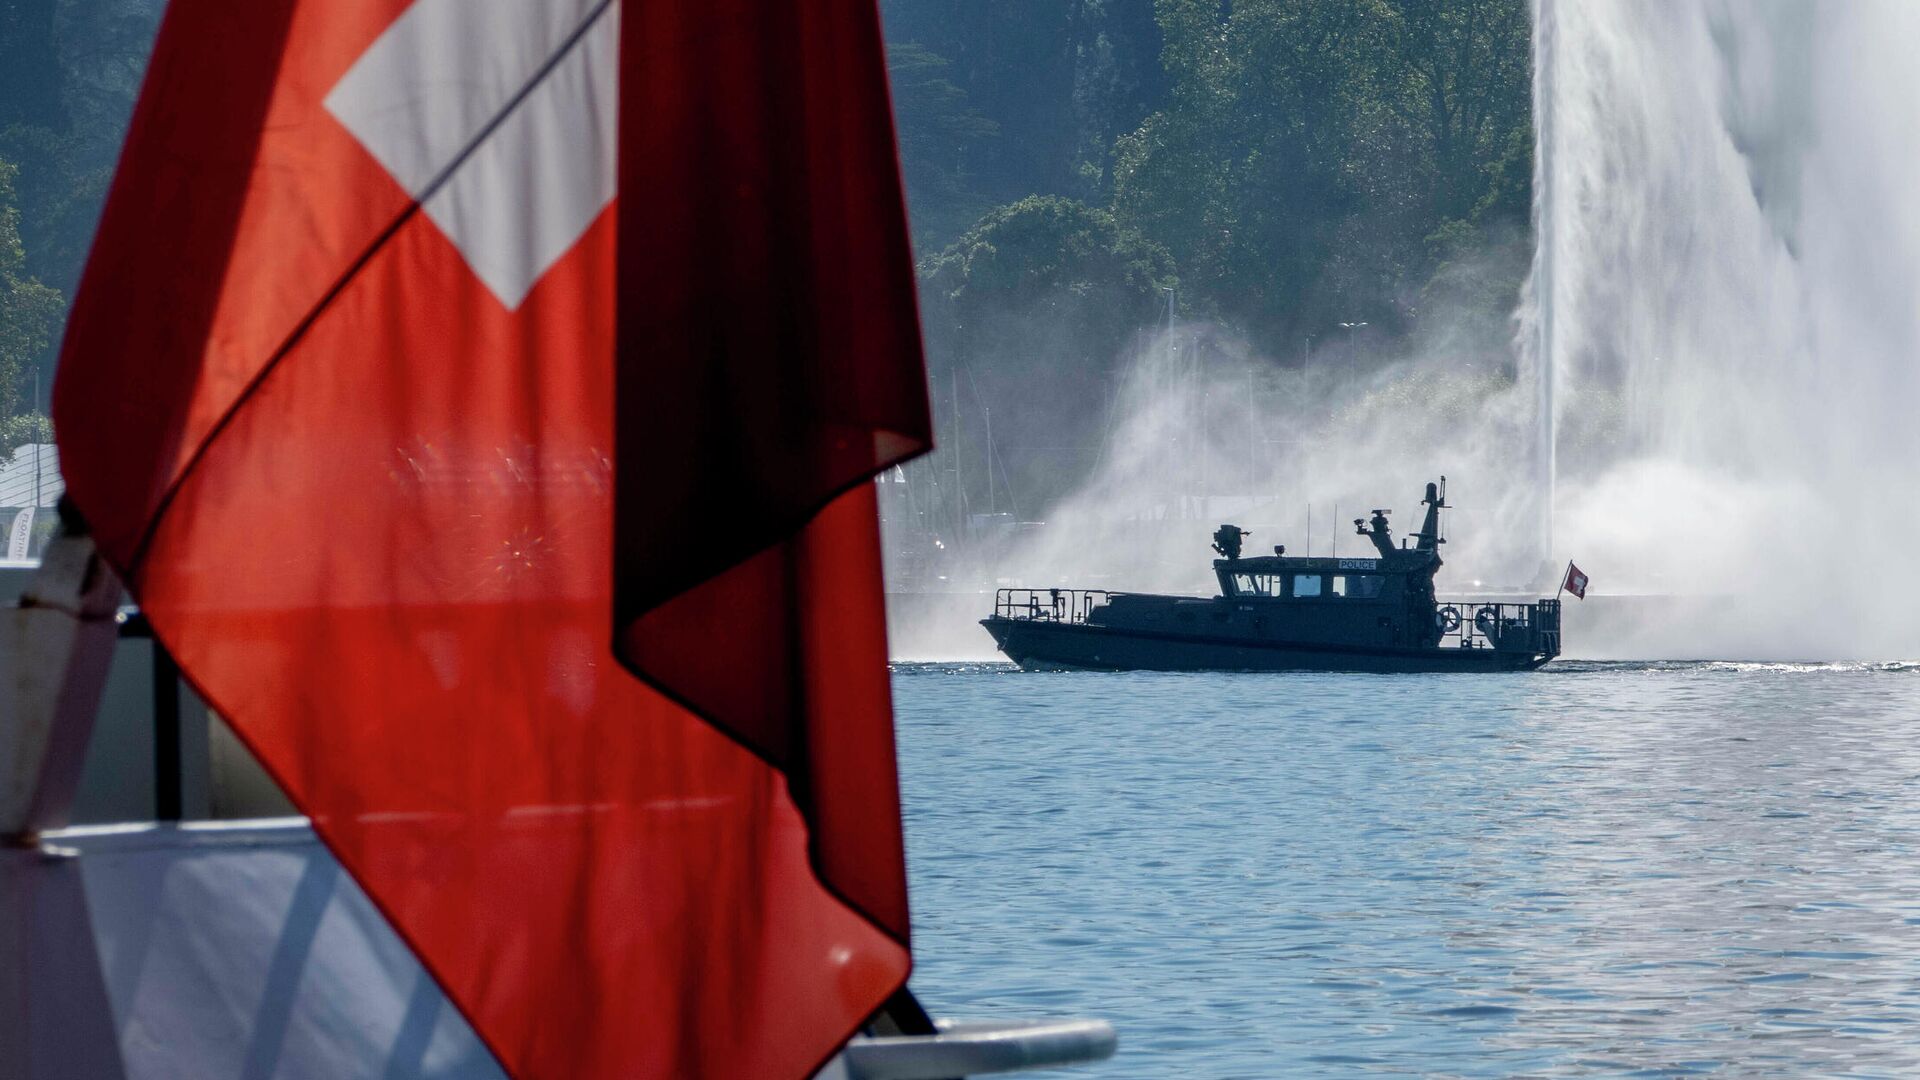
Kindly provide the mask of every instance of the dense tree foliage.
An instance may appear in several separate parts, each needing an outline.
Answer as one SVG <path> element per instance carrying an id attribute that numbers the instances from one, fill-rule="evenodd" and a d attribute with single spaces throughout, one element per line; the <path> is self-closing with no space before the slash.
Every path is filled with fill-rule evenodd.
<path id="1" fill-rule="evenodd" d="M 1164 290 L 1176 283 L 1167 251 L 1117 220 L 1111 212 L 1058 196 L 1034 196 L 991 211 L 947 249 L 922 261 L 924 320 L 944 340 L 967 333 L 1032 340 L 1029 329 L 1021 324 L 1036 320 L 1080 344 L 1071 366 L 1105 364 L 1132 329 L 1153 317 Z"/>
<path id="2" fill-rule="evenodd" d="M 1483 344 L 1501 339 L 1526 263 L 1531 166 L 1529 31 L 1525 0 L 881 0 L 907 193 L 921 262 L 923 308 L 940 409 L 951 414 L 963 371 L 970 416 L 998 403 L 1007 439 L 1054 446 L 1097 411 L 1095 386 L 1133 337 L 1159 320 L 1176 285 L 1182 312 L 1212 320 L 1278 363 L 1296 363 L 1302 340 L 1338 334 L 1338 324 L 1366 322 L 1387 350 L 1446 325 Z M 0 419 L 24 410 L 32 373 L 49 374 L 66 299 L 76 284 L 164 0 L 0 0 L 0 171 L 11 183 L 0 200 Z M 1046 393 L 1063 403 L 1023 432 L 1018 416 Z"/>
<path id="3" fill-rule="evenodd" d="M 1177 284 L 1181 308 L 1247 338 L 1255 354 L 1294 364 L 1308 339 L 1343 342 L 1332 360 L 1358 354 L 1340 324 L 1366 323 L 1377 354 L 1420 343 L 1501 352 L 1527 261 L 1531 173 L 1530 30 L 1525 0 L 884 0 L 909 196 L 921 258 L 923 308 L 937 383 L 953 364 L 973 372 L 979 391 L 935 394 L 946 424 L 977 444 L 988 407 L 1005 442 L 1059 448 L 1061 433 L 1089 426 L 1068 395 L 1025 430 L 1012 419 L 1050 386 L 1049 368 L 1096 385 L 1126 341 L 1164 312 L 1162 290 Z M 1099 395 L 1079 394 L 1084 415 Z M 924 88 L 937 71 L 939 95 Z"/>
<path id="4" fill-rule="evenodd" d="M 999 135 L 973 154 L 969 179 L 973 190 L 990 204 L 1012 202 L 1030 194 L 1057 194 L 1103 202 L 1113 140 L 1161 103 L 1166 81 L 1159 67 L 1159 32 L 1150 0 L 881 0 L 888 41 L 914 45 L 952 63 L 948 76 L 969 103 L 996 126 Z M 935 237 L 942 245 L 964 229 L 964 223 Z M 914 138 L 912 121 L 901 116 L 902 137 Z M 920 212 L 923 193 L 909 189 Z"/>
<path id="5" fill-rule="evenodd" d="M 965 92 L 950 80 L 947 70 L 952 63 L 916 43 L 888 44 L 887 57 L 904 183 L 913 205 L 912 221 L 916 244 L 923 248 L 943 242 L 966 228 L 990 206 L 990 201 L 974 187 L 974 167 L 984 148 L 998 134 L 998 125 L 968 104 Z"/>
<path id="6" fill-rule="evenodd" d="M 108 185 L 162 6 L 159 0 L 0 0 L 0 454 L 27 437 L 46 437 L 43 419 L 21 415 L 34 407 L 27 399 L 36 374 L 44 390 L 49 378 L 68 299 L 77 284 Z"/>
<path id="7" fill-rule="evenodd" d="M 14 446 L 38 429 L 31 421 L 19 418 L 23 410 L 22 391 L 30 366 L 43 356 L 59 325 L 64 306 L 62 295 L 29 275 L 19 231 L 20 216 L 13 188 L 16 167 L 0 160 L 0 460 L 11 454 Z"/>
<path id="8" fill-rule="evenodd" d="M 989 409 L 1006 443 L 996 464 L 1015 491 L 1044 492 L 1057 481 L 1063 453 L 1073 465 L 1094 445 L 1112 370 L 1129 339 L 1164 310 L 1166 291 L 1175 285 L 1171 258 L 1163 248 L 1116 220 L 1111 212 L 1058 196 L 1033 196 L 993 210 L 945 250 L 922 259 L 922 315 L 938 409 L 951 425 L 960 411 L 967 411 L 965 440 L 985 440 Z M 977 411 L 953 408 L 956 397 L 978 405 Z"/>
<path id="9" fill-rule="evenodd" d="M 1275 340 L 1356 320 L 1405 332 L 1417 319 L 1436 269 L 1525 225 L 1530 177 L 1529 30 L 1523 0 L 1059 0 L 1006 4 L 968 0 L 899 0 L 887 6 L 889 34 L 914 42 L 912 73 L 932 57 L 952 55 L 952 100 L 998 128 L 998 137 L 972 147 L 967 171 L 947 167 L 938 186 L 924 182 L 917 156 L 961 144 L 904 109 L 900 117 L 915 211 L 930 224 L 916 231 L 923 246 L 953 236 L 974 202 L 1061 193 L 1101 205 L 1173 254 L 1194 308 Z"/>

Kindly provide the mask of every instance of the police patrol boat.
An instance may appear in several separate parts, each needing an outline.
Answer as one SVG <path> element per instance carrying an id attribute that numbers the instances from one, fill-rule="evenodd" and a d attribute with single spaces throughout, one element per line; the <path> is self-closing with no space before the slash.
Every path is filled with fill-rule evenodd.
<path id="1" fill-rule="evenodd" d="M 1395 544 L 1385 509 L 1354 521 L 1358 534 L 1371 540 L 1377 554 L 1367 558 L 1290 557 L 1277 545 L 1273 555 L 1243 556 L 1245 529 L 1223 524 L 1212 536 L 1220 595 L 1210 598 L 1057 588 L 998 589 L 993 615 L 981 621 L 1003 653 L 1028 669 L 1428 672 L 1485 672 L 1535 669 L 1560 653 L 1560 605 L 1557 598 L 1524 603 L 1438 602 L 1433 579 L 1442 564 L 1440 514 L 1446 508 L 1443 478 L 1426 486 L 1424 523 L 1411 544 Z"/>

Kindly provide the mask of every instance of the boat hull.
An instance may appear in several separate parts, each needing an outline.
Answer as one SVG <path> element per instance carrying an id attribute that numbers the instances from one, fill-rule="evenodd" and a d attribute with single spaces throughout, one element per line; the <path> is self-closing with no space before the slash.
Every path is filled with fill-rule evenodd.
<path id="1" fill-rule="evenodd" d="M 1383 673 L 1495 672 L 1532 670 L 1552 658 L 1536 653 L 1486 648 L 1430 647 L 1386 647 L 1258 641 L 1165 631 L 1153 631 L 1080 623 L 992 617 L 981 621 L 1003 653 L 1026 670 L 1270 671 L 1313 671 Z"/>

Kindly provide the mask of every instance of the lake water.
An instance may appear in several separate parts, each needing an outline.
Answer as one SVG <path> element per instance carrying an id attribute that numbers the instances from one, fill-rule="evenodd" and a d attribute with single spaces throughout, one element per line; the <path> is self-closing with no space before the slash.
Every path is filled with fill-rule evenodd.
<path id="1" fill-rule="evenodd" d="M 1106 1017 L 1120 1030 L 1121 1050 L 1109 1063 L 1060 1075 L 1217 1078 L 1391 1073 L 1468 1076 L 1612 1074 L 1913 1075 L 1920 1066 L 1920 668 L 1913 665 L 1570 664 L 1523 676 L 1429 676 L 1023 673 L 1004 665 L 896 665 L 894 676 L 915 919 L 916 989 L 938 1016 Z"/>

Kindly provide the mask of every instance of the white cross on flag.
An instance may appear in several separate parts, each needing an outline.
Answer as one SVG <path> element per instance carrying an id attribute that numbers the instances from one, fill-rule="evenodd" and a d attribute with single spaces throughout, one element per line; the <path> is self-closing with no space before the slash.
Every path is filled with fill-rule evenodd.
<path id="1" fill-rule="evenodd" d="M 1583 600 L 1589 581 L 1589 577 L 1574 564 L 1570 562 L 1563 584 L 1563 589 Z"/>

